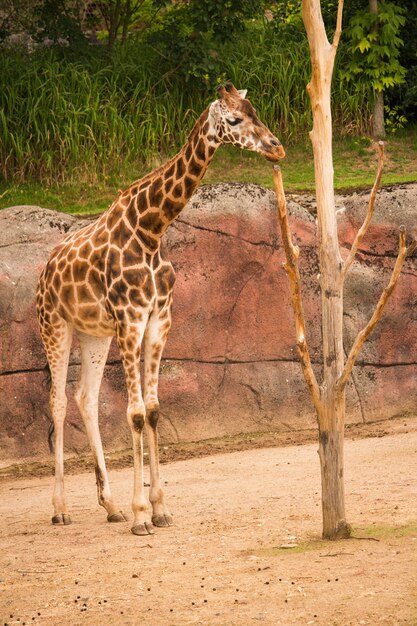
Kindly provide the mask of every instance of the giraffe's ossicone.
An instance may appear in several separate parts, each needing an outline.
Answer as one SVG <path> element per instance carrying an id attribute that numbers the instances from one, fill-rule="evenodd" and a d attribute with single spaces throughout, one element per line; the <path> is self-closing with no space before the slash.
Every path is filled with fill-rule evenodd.
<path id="1" fill-rule="evenodd" d="M 67 401 L 65 387 L 73 330 L 78 335 L 81 352 L 81 373 L 75 397 L 84 421 L 94 459 L 99 503 L 106 509 L 109 522 L 124 521 L 126 517 L 115 504 L 111 495 L 98 423 L 98 394 L 111 339 L 116 336 L 122 359 L 128 391 L 127 418 L 132 431 L 134 461 L 133 520 L 132 533 L 140 535 L 151 533 L 154 526 L 170 526 L 172 517 L 165 503 L 159 475 L 157 423 L 159 415 L 158 388 L 159 365 L 171 323 L 172 294 L 175 276 L 172 266 L 162 253 L 161 239 L 169 225 L 178 215 L 199 185 L 216 150 L 221 144 L 228 143 L 260 153 L 274 162 L 286 155 L 281 143 L 259 120 L 253 107 L 245 97 L 246 92 L 239 92 L 229 83 L 218 90 L 219 97 L 200 116 L 181 151 L 164 165 L 133 184 L 94 222 L 65 238 L 52 252 L 39 280 L 37 295 L 37 311 L 41 334 L 51 373 L 50 405 L 54 423 L 55 459 L 54 515 L 52 521 L 56 524 L 70 524 L 64 488 L 63 435 Z M 149 499 L 152 506 L 152 517 L 148 513 L 148 502 L 145 496 L 143 474 L 143 428 L 148 434 L 150 467 L 150 486 Z M 143 394 L 140 377 L 140 364 L 142 349 L 144 360 Z"/>

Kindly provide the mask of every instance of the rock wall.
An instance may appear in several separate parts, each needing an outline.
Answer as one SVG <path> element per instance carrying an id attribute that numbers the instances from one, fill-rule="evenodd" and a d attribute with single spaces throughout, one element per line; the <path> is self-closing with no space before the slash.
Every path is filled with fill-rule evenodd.
<path id="1" fill-rule="evenodd" d="M 296 354 L 293 317 L 286 274 L 280 269 L 284 258 L 279 239 L 274 192 L 252 185 L 233 184 L 202 187 L 166 234 L 165 246 L 177 272 L 172 327 L 162 363 L 159 395 L 162 411 L 160 425 L 161 441 L 196 440 L 242 432 L 309 428 L 315 426 L 315 418 Z M 34 312 L 34 296 L 37 278 L 51 248 L 70 230 L 80 228 L 85 221 L 46 209 L 25 206 L 0 211 L 0 454 L 3 464 L 17 458 L 46 455 L 49 422 L 45 361 Z M 379 420 L 417 412 L 417 259 L 409 259 L 382 320 L 361 353 L 347 392 L 347 422 Z M 374 220 L 347 281 L 345 296 L 345 344 L 348 351 L 359 329 L 366 323 L 381 292 L 388 281 L 398 248 L 398 226 L 403 222 L 411 234 L 417 223 L 417 184 L 380 192 Z M 320 305 L 313 196 L 293 196 L 288 200 L 293 237 L 301 248 L 300 263 L 311 354 L 320 377 Z M 107 451 L 130 446 L 130 436 L 125 420 L 126 394 L 117 348 L 113 345 L 106 368 L 100 398 L 102 438 Z M 337 198 L 341 252 L 345 255 L 366 211 L 367 193 Z M 69 407 L 66 425 L 66 449 L 73 452 L 87 449 L 84 428 L 72 398 L 79 367 L 79 355 L 75 341 L 69 369 Z"/>

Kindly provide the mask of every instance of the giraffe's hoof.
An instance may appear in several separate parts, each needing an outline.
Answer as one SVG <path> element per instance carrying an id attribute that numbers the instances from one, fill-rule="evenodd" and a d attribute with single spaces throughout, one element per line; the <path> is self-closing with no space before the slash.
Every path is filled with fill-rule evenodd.
<path id="1" fill-rule="evenodd" d="M 63 514 L 58 514 L 53 516 L 52 519 L 52 524 L 55 525 L 68 525 L 72 523 L 70 515 L 65 513 L 61 513 Z"/>
<path id="2" fill-rule="evenodd" d="M 121 511 L 118 512 L 107 516 L 107 521 L 111 523 L 124 522 L 128 521 L 128 519 L 126 515 Z"/>
<path id="3" fill-rule="evenodd" d="M 152 524 L 148 522 L 144 522 L 146 523 L 138 524 L 136 525 L 131 528 L 131 532 L 135 535 L 141 536 L 145 536 L 149 535 L 154 534 L 154 530 Z"/>
<path id="4" fill-rule="evenodd" d="M 157 527 L 168 527 L 173 525 L 173 519 L 171 515 L 167 514 L 162 514 L 164 515 L 153 515 L 152 518 L 152 524 Z"/>

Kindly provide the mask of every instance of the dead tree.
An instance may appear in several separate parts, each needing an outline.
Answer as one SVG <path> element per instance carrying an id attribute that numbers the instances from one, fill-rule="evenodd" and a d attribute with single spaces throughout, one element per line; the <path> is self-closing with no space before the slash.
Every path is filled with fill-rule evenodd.
<path id="1" fill-rule="evenodd" d="M 405 258 L 417 248 L 417 241 L 407 247 L 404 227 L 400 228 L 400 244 L 398 256 L 388 286 L 384 289 L 374 313 L 366 326 L 358 335 L 345 362 L 343 346 L 343 289 L 346 276 L 353 262 L 360 243 L 366 232 L 371 220 L 382 171 L 384 152 L 383 142 L 379 143 L 379 160 L 376 180 L 370 196 L 366 218 L 353 243 L 347 259 L 343 262 L 339 247 L 334 195 L 332 145 L 332 124 L 330 100 L 331 83 L 335 56 L 341 32 L 343 0 L 339 0 L 336 29 L 332 44 L 328 41 L 321 13 L 320 0 L 302 0 L 302 14 L 309 42 L 312 65 L 312 78 L 307 87 L 313 112 L 313 128 L 310 134 L 314 155 L 317 209 L 321 299 L 323 356 L 323 378 L 320 386 L 313 370 L 306 337 L 305 323 L 301 295 L 301 285 L 298 264 L 299 250 L 292 242 L 289 230 L 286 203 L 280 168 L 274 167 L 274 185 L 277 196 L 281 231 L 287 261 L 284 267 L 290 279 L 292 303 L 295 315 L 297 346 L 305 379 L 309 388 L 318 419 L 322 491 L 323 538 L 330 539 L 349 537 L 351 532 L 345 513 L 343 448 L 345 415 L 345 388 L 360 349 L 382 315 L 383 309 L 397 281 Z"/>

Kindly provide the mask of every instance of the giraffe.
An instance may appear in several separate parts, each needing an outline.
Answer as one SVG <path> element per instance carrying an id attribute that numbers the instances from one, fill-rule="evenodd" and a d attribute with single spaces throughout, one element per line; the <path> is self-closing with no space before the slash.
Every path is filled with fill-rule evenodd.
<path id="1" fill-rule="evenodd" d="M 128 396 L 127 419 L 131 430 L 133 449 L 133 535 L 151 535 L 156 527 L 172 526 L 173 518 L 165 502 L 159 472 L 157 423 L 159 415 L 158 382 L 160 360 L 171 324 L 172 292 L 175 279 L 174 269 L 161 250 L 162 236 L 184 207 L 200 183 L 215 152 L 221 144 L 230 144 L 260 153 L 269 160 L 276 161 L 286 155 L 279 140 L 260 122 L 252 105 L 246 98 L 246 91 L 238 91 L 231 82 L 218 88 L 218 98 L 210 104 L 198 119 L 180 152 L 166 163 L 119 193 L 118 199 L 96 221 L 69 235 L 54 248 L 39 280 L 37 294 L 37 313 L 41 335 L 51 374 L 50 406 L 54 425 L 55 460 L 55 480 L 52 500 L 54 509 L 52 524 L 66 525 L 71 523 L 65 494 L 63 444 L 66 409 L 66 379 L 73 332 L 78 336 L 81 353 L 80 377 L 75 393 L 75 399 L 83 419 L 94 460 L 99 505 L 105 507 L 108 522 L 127 522 L 127 517 L 117 506 L 112 498 L 98 424 L 98 398 L 101 381 L 112 337 L 116 337 L 124 370 Z M 149 502 L 152 508 L 151 517 L 144 489 L 143 460 L 143 431 L 148 437 L 150 472 Z M 142 348 L 143 352 L 143 393 L 140 372 Z"/>

